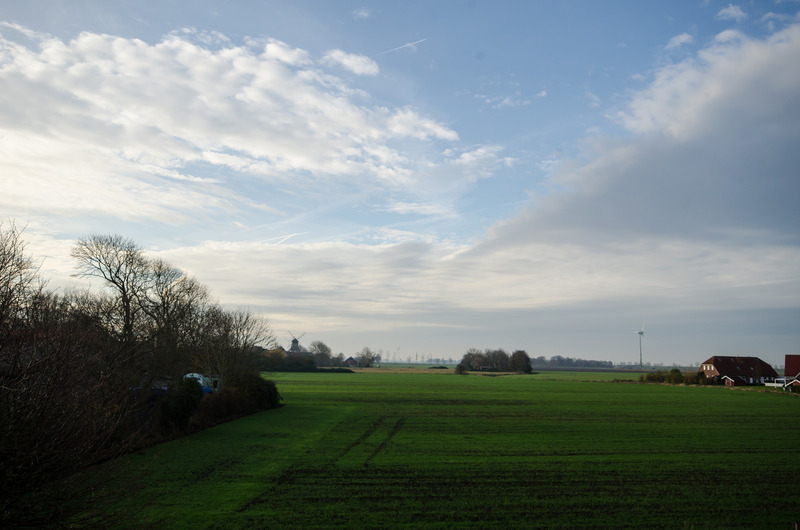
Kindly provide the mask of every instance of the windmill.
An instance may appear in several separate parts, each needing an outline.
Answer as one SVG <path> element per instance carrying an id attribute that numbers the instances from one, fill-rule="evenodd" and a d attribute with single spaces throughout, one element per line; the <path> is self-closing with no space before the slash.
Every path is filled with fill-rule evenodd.
<path id="1" fill-rule="evenodd" d="M 641 330 L 635 331 L 633 332 L 639 335 L 639 340 L 640 362 L 639 364 L 641 369 L 643 365 L 642 360 L 642 341 L 644 333 L 645 325 L 644 321 Z"/>
<path id="2" fill-rule="evenodd" d="M 306 334 L 304 333 L 300 334 L 299 336 L 295 336 L 290 330 L 289 333 L 292 337 L 291 345 L 288 353 L 303 353 L 303 351 L 299 344 L 299 339 Z"/>

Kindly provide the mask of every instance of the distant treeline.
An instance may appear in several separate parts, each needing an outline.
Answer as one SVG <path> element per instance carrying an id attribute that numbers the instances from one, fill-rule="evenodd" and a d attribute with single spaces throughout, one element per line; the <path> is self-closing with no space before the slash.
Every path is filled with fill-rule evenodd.
<path id="1" fill-rule="evenodd" d="M 611 361 L 589 360 L 576 358 L 565 357 L 558 355 L 548 359 L 543 356 L 531 359 L 531 364 L 532 368 L 613 368 L 613 364 Z"/>

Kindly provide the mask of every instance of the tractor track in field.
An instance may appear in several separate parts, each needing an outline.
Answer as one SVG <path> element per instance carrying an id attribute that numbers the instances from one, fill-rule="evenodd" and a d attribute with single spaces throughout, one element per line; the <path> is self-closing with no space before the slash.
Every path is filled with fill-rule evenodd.
<path id="1" fill-rule="evenodd" d="M 294 482 L 296 475 L 304 471 L 299 468 L 290 468 L 285 470 L 275 478 L 273 482 L 260 494 L 252 498 L 237 510 L 240 513 L 248 511 L 251 508 L 265 503 L 275 496 L 276 492 L 280 490 L 281 487 Z M 362 432 L 357 438 L 352 441 L 329 462 L 325 464 L 324 468 L 330 468 L 335 466 L 342 458 L 367 440 L 386 423 L 390 416 L 381 416 Z M 365 463 L 367 463 L 377 456 L 400 430 L 405 420 L 405 416 L 401 416 L 397 421 L 385 440 L 372 452 Z"/>
<path id="2" fill-rule="evenodd" d="M 373 452 L 367 460 L 367 463 L 369 463 L 379 454 L 383 451 L 388 444 L 397 434 L 402 428 L 405 422 L 406 418 L 405 416 L 401 416 L 398 420 L 393 428 L 387 437 Z"/>
<path id="3" fill-rule="evenodd" d="M 381 416 L 356 439 L 349 444 L 340 454 L 333 459 L 332 463 L 335 464 L 347 454 L 361 444 L 380 428 L 387 418 L 387 416 Z"/>

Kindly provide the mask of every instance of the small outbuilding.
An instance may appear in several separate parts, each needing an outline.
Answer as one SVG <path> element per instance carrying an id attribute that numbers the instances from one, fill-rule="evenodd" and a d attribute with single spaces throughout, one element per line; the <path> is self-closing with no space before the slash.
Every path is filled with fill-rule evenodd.
<path id="1" fill-rule="evenodd" d="M 764 361 L 757 357 L 727 356 L 714 356 L 703 362 L 698 372 L 704 374 L 708 380 L 729 386 L 752 385 L 760 385 L 774 382 L 778 375 L 774 368 Z"/>

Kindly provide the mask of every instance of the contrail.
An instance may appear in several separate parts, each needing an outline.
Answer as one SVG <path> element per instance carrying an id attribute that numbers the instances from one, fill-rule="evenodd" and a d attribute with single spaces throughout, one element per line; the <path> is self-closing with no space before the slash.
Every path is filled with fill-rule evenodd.
<path id="1" fill-rule="evenodd" d="M 295 233 L 284 236 L 280 238 L 280 239 L 276 244 L 280 245 L 289 239 L 296 236 L 302 235 L 307 233 L 308 232 L 304 232 L 300 233 Z M 278 239 L 277 236 L 276 238 L 272 238 L 274 239 Z"/>
<path id="2" fill-rule="evenodd" d="M 307 232 L 302 232 L 298 233 L 294 233 L 286 235 L 278 236 L 269 238 L 262 241 L 269 242 L 277 240 L 276 245 L 279 245 L 291 238 L 309 233 Z M 261 226 L 267 226 L 266 224 Z M 255 228 L 260 228 L 259 226 Z"/>
<path id="3" fill-rule="evenodd" d="M 375 57 L 396 51 L 403 49 L 403 48 L 412 47 L 418 44 L 427 40 L 427 37 L 422 39 L 414 42 L 410 42 L 392 49 L 379 53 L 373 56 L 374 57 Z"/>

